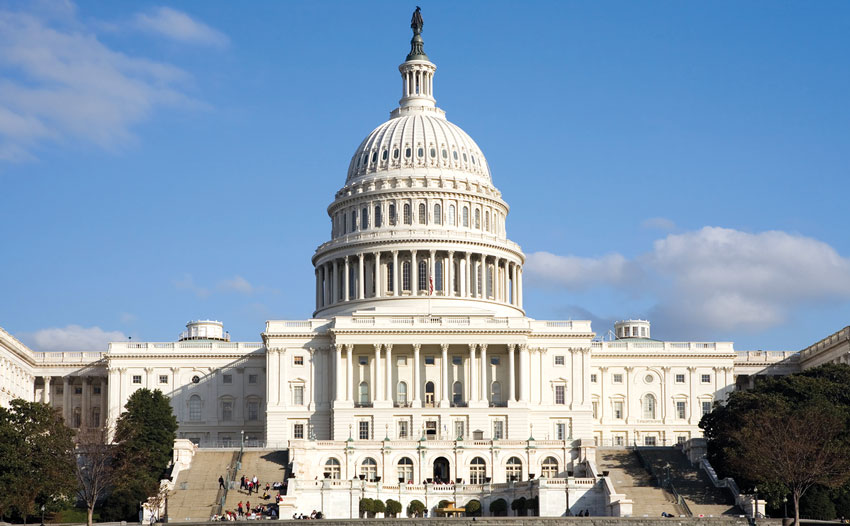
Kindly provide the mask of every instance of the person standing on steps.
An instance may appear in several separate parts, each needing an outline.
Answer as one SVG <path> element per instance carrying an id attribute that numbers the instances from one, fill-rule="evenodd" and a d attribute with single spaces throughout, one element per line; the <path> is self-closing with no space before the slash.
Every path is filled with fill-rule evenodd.
<path id="1" fill-rule="evenodd" d="M 225 487 L 224 480 L 223 476 L 220 476 L 218 480 L 219 482 L 219 487 L 220 489 L 224 489 Z"/>

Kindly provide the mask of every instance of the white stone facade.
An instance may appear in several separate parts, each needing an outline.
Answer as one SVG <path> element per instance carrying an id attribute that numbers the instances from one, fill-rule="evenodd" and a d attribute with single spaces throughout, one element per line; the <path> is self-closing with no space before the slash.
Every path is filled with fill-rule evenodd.
<path id="1" fill-rule="evenodd" d="M 541 516 L 589 509 L 595 514 L 621 514 L 630 509 L 594 472 L 596 446 L 669 445 L 699 436 L 699 418 L 737 386 L 744 387 L 758 374 L 784 374 L 828 361 L 847 363 L 850 352 L 850 327 L 801 352 L 735 351 L 731 342 L 665 342 L 651 339 L 648 320 L 625 320 L 615 326 L 616 341 L 599 341 L 589 321 L 539 321 L 526 316 L 523 301 L 523 252 L 507 235 L 508 206 L 493 183 L 488 163 L 477 144 L 435 106 L 433 65 L 415 38 L 419 51 L 401 65 L 402 98 L 388 121 L 373 130 L 354 152 L 345 182 L 329 206 L 330 238 L 315 251 L 315 305 L 311 319 L 268 321 L 258 343 L 231 342 L 220 321 L 191 321 L 177 342 L 117 342 L 104 349 L 73 353 L 35 353 L 0 329 L 0 405 L 18 397 L 52 403 L 73 427 L 99 427 L 115 421 L 129 396 L 138 388 L 160 389 L 170 397 L 179 423 L 178 436 L 205 447 L 245 444 L 290 449 L 295 479 L 289 486 L 301 513 L 323 508 L 329 518 L 356 515 L 356 497 L 447 500 L 491 499 L 540 496 Z"/>

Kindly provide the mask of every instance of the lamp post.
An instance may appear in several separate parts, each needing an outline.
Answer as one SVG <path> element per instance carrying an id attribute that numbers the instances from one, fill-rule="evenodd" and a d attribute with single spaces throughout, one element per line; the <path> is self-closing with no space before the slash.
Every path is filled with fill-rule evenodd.
<path id="1" fill-rule="evenodd" d="M 244 429 L 242 430 L 240 430 L 240 434 L 241 440 L 240 445 L 243 450 L 244 448 Z"/>
<path id="2" fill-rule="evenodd" d="M 787 519 L 787 496 L 783 496 L 783 518 L 786 519 Z"/>
<path id="3" fill-rule="evenodd" d="M 753 490 L 754 494 L 754 504 L 753 517 L 754 521 L 757 518 L 758 514 L 758 488 L 754 486 Z"/>

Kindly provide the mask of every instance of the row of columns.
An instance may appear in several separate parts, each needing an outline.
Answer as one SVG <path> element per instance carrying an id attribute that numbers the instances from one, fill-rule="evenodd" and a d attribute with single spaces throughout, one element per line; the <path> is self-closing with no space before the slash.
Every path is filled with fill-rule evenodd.
<path id="1" fill-rule="evenodd" d="M 424 250 L 402 251 L 408 253 L 409 257 L 399 257 L 399 250 L 391 250 L 388 258 L 383 251 L 363 253 L 323 262 L 316 266 L 316 310 L 342 302 L 387 296 L 401 296 L 407 289 L 416 296 L 421 291 L 428 293 L 432 283 L 436 292 L 442 292 L 444 296 L 467 298 L 491 299 L 522 308 L 522 266 L 506 258 L 479 253 L 463 252 L 455 256 L 455 251 L 448 251 Z M 425 260 L 427 278 L 425 288 L 420 288 L 419 262 Z M 410 264 L 409 288 L 402 290 L 404 286 L 403 267 L 398 266 L 400 262 Z M 441 290 L 437 291 L 436 263 L 439 258 L 442 263 Z M 487 294 L 488 274 L 492 270 L 492 294 Z M 375 291 L 366 291 L 367 264 L 369 264 L 368 277 Z M 351 284 L 352 268 L 356 269 L 355 284 Z M 420 258 L 419 253 L 426 253 L 428 258 Z"/>
<path id="2" fill-rule="evenodd" d="M 529 402 L 531 393 L 529 348 L 524 344 L 507 344 L 508 364 L 508 391 L 507 402 Z M 370 391 L 370 402 L 378 404 L 385 402 L 389 405 L 396 401 L 393 377 L 394 366 L 392 356 L 393 344 L 374 344 L 374 374 Z M 359 403 L 354 382 L 354 344 L 345 344 L 337 343 L 335 347 L 335 402 Z M 469 351 L 469 402 L 490 402 L 490 384 L 487 380 L 489 364 L 487 357 L 488 345 L 471 343 L 468 347 Z M 449 387 L 449 344 L 440 344 L 441 350 L 439 407 L 447 407 L 451 405 L 452 396 Z M 413 352 L 413 380 L 409 402 L 414 407 L 421 407 L 422 403 L 421 391 L 422 383 L 420 371 L 422 365 L 421 358 L 421 344 L 411 344 Z M 515 353 L 519 349 L 519 376 L 517 372 Z M 519 393 L 517 393 L 516 377 L 520 378 Z"/>
<path id="3" fill-rule="evenodd" d="M 106 377 L 98 377 L 101 391 L 97 396 L 93 392 L 95 378 L 91 376 L 74 377 L 70 376 L 65 376 L 60 378 L 63 387 L 62 400 L 62 415 L 67 425 L 75 426 L 74 417 L 76 408 L 80 408 L 80 427 L 103 427 L 106 408 Z M 40 401 L 46 404 L 51 404 L 51 398 L 53 382 L 53 376 L 42 376 L 43 388 Z M 72 391 L 77 385 L 81 385 L 80 406 L 74 406 L 71 397 L 75 395 Z M 91 403 L 95 397 L 99 397 L 100 403 L 95 406 Z M 98 409 L 98 417 L 95 421 L 93 410 Z M 79 378 L 79 384 L 75 380 Z"/>

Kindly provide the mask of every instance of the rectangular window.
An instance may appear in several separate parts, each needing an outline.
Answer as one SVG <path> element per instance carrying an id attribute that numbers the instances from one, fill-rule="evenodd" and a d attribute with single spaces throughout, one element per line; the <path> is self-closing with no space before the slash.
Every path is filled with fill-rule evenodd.
<path id="1" fill-rule="evenodd" d="M 74 389 L 74 394 L 82 394 L 82 386 L 75 386 Z"/>
<path id="2" fill-rule="evenodd" d="M 701 405 L 702 409 L 702 414 L 703 416 L 709 414 L 712 410 L 712 405 L 711 401 L 702 401 Z"/>
<path id="3" fill-rule="evenodd" d="M 644 439 L 644 445 L 647 446 L 655 446 L 656 444 L 656 437 L 654 436 L 645 436 Z"/>
<path id="4" fill-rule="evenodd" d="M 296 439 L 303 439 L 304 437 L 304 424 L 302 423 L 295 423 L 293 427 L 293 438 Z"/>
<path id="5" fill-rule="evenodd" d="M 300 406 L 304 404 L 304 386 L 298 385 L 293 387 L 293 405 Z"/>
<path id="6" fill-rule="evenodd" d="M 617 446 L 623 446 L 625 442 L 624 436 L 620 435 L 615 435 L 614 438 L 614 445 Z"/>
<path id="7" fill-rule="evenodd" d="M 358 360 L 359 365 L 364 365 L 362 366 L 368 365 L 368 357 L 366 356 L 360 356 L 359 355 Z"/>
<path id="8" fill-rule="evenodd" d="M 675 383 L 684 384 L 685 382 L 685 375 L 683 374 L 676 374 L 675 377 Z"/>
<path id="9" fill-rule="evenodd" d="M 394 271 L 393 263 L 389 262 L 386 264 L 387 272 L 387 288 L 388 292 L 394 292 L 394 279 L 393 275 Z"/>
<path id="10" fill-rule="evenodd" d="M 500 358 L 497 356 L 491 356 L 490 361 L 491 365 L 499 366 L 498 365 L 500 364 Z"/>
<path id="11" fill-rule="evenodd" d="M 408 421 L 402 420 L 398 422 L 398 439 L 407 439 L 409 435 L 409 425 Z"/>
<path id="12" fill-rule="evenodd" d="M 555 385 L 555 404 L 561 405 L 565 404 L 565 385 Z"/>
<path id="13" fill-rule="evenodd" d="M 55 389 L 56 394 L 58 394 L 60 395 L 64 393 L 64 387 L 62 386 L 57 386 Z M 141 379 L 139 376 L 139 382 L 137 383 L 141 383 Z"/>
<path id="14" fill-rule="evenodd" d="M 710 383 L 711 381 L 711 375 L 709 374 L 702 374 L 701 377 L 701 383 Z"/>
<path id="15" fill-rule="evenodd" d="M 407 357 L 405 356 L 398 356 L 397 359 L 397 365 L 400 366 L 406 366 L 407 364 Z"/>
<path id="16" fill-rule="evenodd" d="M 566 423 L 556 423 L 555 428 L 556 440 L 566 440 Z"/>
<path id="17" fill-rule="evenodd" d="M 683 435 L 679 435 L 681 436 L 677 436 L 677 444 L 680 445 L 684 444 L 687 440 L 687 437 Z"/>
<path id="18" fill-rule="evenodd" d="M 500 440 L 504 438 L 504 422 L 498 420 L 493 422 L 493 440 Z"/>
<path id="19" fill-rule="evenodd" d="M 452 364 L 455 365 L 462 365 L 462 357 L 460 356 L 452 356 Z"/>
<path id="20" fill-rule="evenodd" d="M 425 365 L 435 365 L 435 357 L 433 356 L 426 356 L 425 359 Z"/>
<path id="21" fill-rule="evenodd" d="M 223 377 L 223 383 L 226 384 L 232 384 L 232 375 L 230 374 L 224 374 Z"/>
<path id="22" fill-rule="evenodd" d="M 159 383 L 162 384 L 167 384 L 168 382 L 168 376 L 166 375 L 160 375 L 159 378 Z"/>
<path id="23" fill-rule="evenodd" d="M 358 421 L 358 436 L 360 440 L 367 440 L 370 438 L 369 433 L 369 421 Z"/>
<path id="24" fill-rule="evenodd" d="M 222 401 L 222 421 L 231 421 L 233 418 L 233 401 Z"/>
<path id="25" fill-rule="evenodd" d="M 624 405 L 622 401 L 615 401 L 613 405 L 614 418 L 621 421 L 624 417 L 623 411 Z"/>
<path id="26" fill-rule="evenodd" d="M 294 356 L 293 365 L 296 366 L 303 366 L 304 364 L 304 357 L 302 356 Z"/>
<path id="27" fill-rule="evenodd" d="M 684 401 L 676 401 L 676 406 L 677 418 L 680 419 L 685 419 L 686 417 L 686 402 Z"/>
<path id="28" fill-rule="evenodd" d="M 590 377 L 590 382 L 593 383 L 597 383 L 597 374 L 591 374 Z"/>
<path id="29" fill-rule="evenodd" d="M 565 356 L 561 355 L 556 355 L 554 359 L 555 360 L 554 362 L 556 366 L 561 366 L 565 365 Z"/>
<path id="30" fill-rule="evenodd" d="M 98 395 L 102 394 L 101 393 L 101 386 L 97 385 L 98 386 L 93 386 L 93 394 Z"/>
<path id="31" fill-rule="evenodd" d="M 250 421 L 257 421 L 259 418 L 259 403 L 255 401 L 249 401 L 247 405 L 247 419 Z"/>
<path id="32" fill-rule="evenodd" d="M 623 375 L 618 373 L 614 374 L 613 375 L 613 383 L 620 384 L 624 383 L 623 382 Z"/>
<path id="33" fill-rule="evenodd" d="M 248 383 L 251 384 L 257 384 L 258 380 L 258 375 L 256 374 L 249 374 L 248 377 Z"/>
<path id="34" fill-rule="evenodd" d="M 595 419 L 599 418 L 598 417 L 598 402 L 593 400 L 592 405 L 592 417 Z"/>
<path id="35" fill-rule="evenodd" d="M 457 440 L 462 440 L 464 437 L 465 428 L 465 424 L 463 420 L 455 420 L 454 424 L 455 436 Z"/>
<path id="36" fill-rule="evenodd" d="M 135 384 L 141 384 L 142 382 L 142 376 L 140 375 L 133 375 L 132 379 L 132 383 Z"/>

